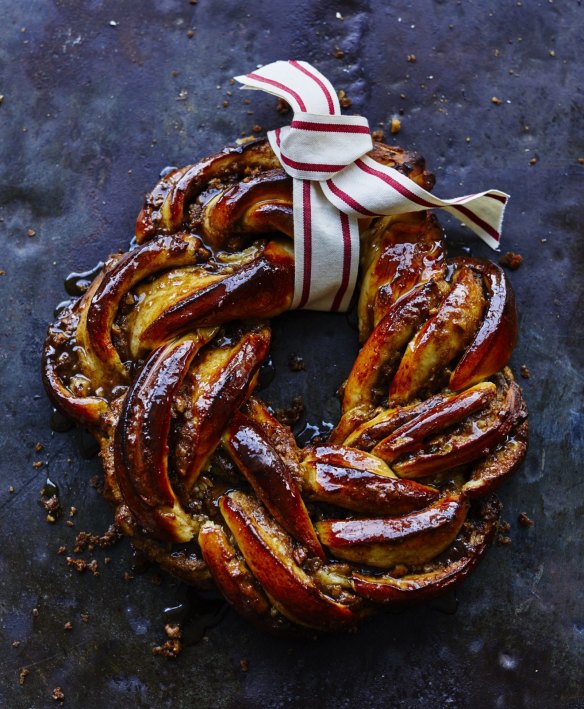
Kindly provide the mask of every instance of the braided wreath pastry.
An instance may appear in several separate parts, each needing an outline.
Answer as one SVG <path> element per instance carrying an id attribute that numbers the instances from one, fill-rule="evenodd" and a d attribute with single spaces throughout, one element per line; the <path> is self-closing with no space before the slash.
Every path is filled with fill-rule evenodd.
<path id="1" fill-rule="evenodd" d="M 44 383 L 56 407 L 96 435 L 105 472 L 105 493 L 116 509 L 116 522 L 143 554 L 186 583 L 203 588 L 215 585 L 243 616 L 273 630 L 298 624 L 326 631 L 351 626 L 377 608 L 430 599 L 462 580 L 475 567 L 495 533 L 501 507 L 491 491 L 523 460 L 527 443 L 527 416 L 521 392 L 507 366 L 517 332 L 514 297 L 506 277 L 498 265 L 475 258 L 446 258 L 442 231 L 433 215 L 422 212 L 363 220 L 358 318 L 362 347 L 342 390 L 342 417 L 326 443 L 299 448 L 291 432 L 253 392 L 270 344 L 270 319 L 291 308 L 294 282 L 292 184 L 265 139 L 228 149 L 188 167 L 168 170 L 148 196 L 137 220 L 136 248 L 111 256 L 83 296 L 63 310 L 48 331 L 43 360 Z M 369 157 L 397 169 L 428 190 L 434 183 L 422 159 L 401 149 L 376 143 Z"/>

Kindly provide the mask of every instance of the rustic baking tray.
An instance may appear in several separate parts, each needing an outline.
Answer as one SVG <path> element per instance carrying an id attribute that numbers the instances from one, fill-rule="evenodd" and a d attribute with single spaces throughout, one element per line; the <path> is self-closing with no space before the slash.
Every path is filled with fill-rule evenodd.
<path id="1" fill-rule="evenodd" d="M 584 143 L 581 47 L 582 13 L 579 3 L 554 1 L 398 0 L 391 2 L 300 0 L 296 3 L 222 0 L 0 2 L 1 103 L 0 254 L 2 407 L 1 416 L 0 705 L 8 707 L 46 707 L 59 700 L 72 707 L 343 707 L 550 707 L 584 707 L 583 483 L 582 343 Z M 494 546 L 471 578 L 443 600 L 418 609 L 379 615 L 352 634 L 291 639 L 264 636 L 210 596 L 203 597 L 139 564 L 126 539 L 111 547 L 72 551 L 80 531 L 100 537 L 111 523 L 111 511 L 90 482 L 100 471 L 93 445 L 81 431 L 56 432 L 38 374 L 41 345 L 55 305 L 68 297 L 62 284 L 69 273 L 87 271 L 111 251 L 128 246 L 141 200 L 165 165 L 183 165 L 247 134 L 284 123 L 272 97 L 238 92 L 229 77 L 278 58 L 301 58 L 313 63 L 353 100 L 350 110 L 367 116 L 373 128 L 384 127 L 387 139 L 424 153 L 437 178 L 436 194 L 447 197 L 494 187 L 513 194 L 506 215 L 502 250 L 522 254 L 524 263 L 510 275 L 517 294 L 522 332 L 512 365 L 530 376 L 521 380 L 530 412 L 530 450 L 525 464 L 501 492 L 510 544 Z M 347 373 L 358 346 L 351 316 L 298 313 L 282 317 L 274 327 L 273 378 L 262 395 L 277 406 L 303 395 L 307 413 L 296 428 L 304 438 L 327 427 L 339 415 L 335 391 Z M 171 618 L 183 620 L 186 647 L 175 661 L 151 654 L 164 639 L 164 623 Z M 499 259 L 455 222 L 446 220 L 452 248 Z M 57 488 L 65 517 L 51 524 L 39 498 L 48 478 Z M 304 358 L 305 371 L 291 371 L 287 362 L 293 352 Z M 89 562 L 84 571 L 67 564 L 67 556 Z M 401 119 L 401 132 L 390 135 L 391 118 Z M 533 520 L 533 527 L 519 524 L 520 512 Z"/>

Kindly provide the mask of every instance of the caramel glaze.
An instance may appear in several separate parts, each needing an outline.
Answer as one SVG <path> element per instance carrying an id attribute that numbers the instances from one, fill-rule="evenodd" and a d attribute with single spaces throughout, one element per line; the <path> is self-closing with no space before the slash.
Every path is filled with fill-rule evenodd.
<path id="1" fill-rule="evenodd" d="M 518 330 L 515 303 L 510 283 L 498 265 L 472 258 L 447 259 L 442 231 L 435 217 L 423 212 L 361 221 L 362 258 L 358 316 L 362 348 L 341 391 L 342 417 L 325 444 L 299 447 L 292 434 L 254 394 L 261 365 L 269 357 L 269 319 L 290 309 L 294 285 L 292 186 L 265 139 L 225 150 L 188 167 L 166 169 L 139 214 L 132 250 L 110 257 L 95 274 L 76 274 L 80 297 L 62 309 L 49 329 L 43 356 L 44 385 L 59 410 L 92 431 L 100 443 L 107 499 L 114 505 L 117 523 L 143 554 L 177 577 L 199 588 L 214 584 L 243 616 L 267 629 L 281 631 L 300 625 L 323 630 L 351 627 L 378 606 L 425 601 L 459 583 L 475 567 L 495 533 L 500 507 L 490 493 L 519 466 L 527 447 L 527 414 L 520 390 L 507 366 Z M 428 190 L 434 183 L 422 159 L 397 148 L 375 144 L 370 157 L 403 173 Z"/>

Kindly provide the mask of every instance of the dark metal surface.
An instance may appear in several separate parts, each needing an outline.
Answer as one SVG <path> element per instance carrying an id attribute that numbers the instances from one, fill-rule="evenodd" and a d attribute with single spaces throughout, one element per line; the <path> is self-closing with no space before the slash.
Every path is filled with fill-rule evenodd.
<path id="1" fill-rule="evenodd" d="M 583 479 L 582 340 L 583 245 L 584 141 L 581 46 L 584 11 L 576 0 L 477 0 L 319 1 L 275 2 L 212 0 L 61 0 L 17 3 L 0 0 L 1 95 L 0 260 L 2 405 L 1 409 L 0 704 L 9 707 L 50 707 L 53 688 L 60 686 L 69 707 L 365 707 L 584 707 Z M 374 127 L 403 111 L 399 143 L 423 152 L 437 176 L 437 194 L 447 197 L 496 186 L 511 193 L 502 248 L 523 253 L 524 263 L 512 276 L 521 315 L 521 336 L 512 363 L 528 365 L 532 376 L 522 382 L 532 418 L 529 458 L 502 494 L 513 545 L 493 547 L 471 579 L 439 605 L 374 618 L 353 635 L 290 640 L 265 637 L 229 612 L 211 630 L 191 616 L 185 650 L 175 662 L 151 655 L 151 647 L 165 640 L 163 610 L 184 601 L 184 588 L 149 571 L 124 580 L 133 562 L 127 540 L 112 549 L 73 554 L 74 536 L 81 531 L 104 532 L 112 513 L 88 481 L 100 469 L 96 459 L 83 460 L 80 433 L 51 434 L 49 408 L 39 378 L 40 348 L 55 304 L 64 299 L 63 278 L 71 271 L 88 269 L 112 250 L 126 248 L 143 195 L 166 164 L 182 165 L 222 147 L 257 124 L 267 128 L 283 122 L 270 96 L 237 92 L 228 79 L 261 63 L 288 56 L 310 60 L 353 100 L 352 109 L 367 116 Z M 276 404 L 304 394 L 309 424 L 320 427 L 337 416 L 336 388 L 345 376 L 357 349 L 355 333 L 344 316 L 286 315 L 275 328 L 275 378 L 265 396 Z M 63 509 L 78 508 L 69 528 L 65 517 L 51 526 L 38 499 L 47 475 L 58 485 Z M 98 561 L 100 577 L 67 566 L 66 555 Z M 454 242 L 471 244 L 474 254 L 491 255 L 455 223 L 450 224 Z M 306 372 L 291 373 L 286 363 L 292 351 L 304 356 Z M 522 510 L 536 522 L 530 529 L 517 524 Z M 19 669 L 29 670 L 19 686 Z"/>

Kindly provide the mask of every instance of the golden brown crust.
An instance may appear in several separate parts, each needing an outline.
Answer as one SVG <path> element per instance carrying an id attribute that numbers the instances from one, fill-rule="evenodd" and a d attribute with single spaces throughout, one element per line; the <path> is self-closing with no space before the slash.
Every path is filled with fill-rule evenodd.
<path id="1" fill-rule="evenodd" d="M 115 506 L 117 522 L 142 553 L 179 578 L 202 588 L 213 582 L 242 615 L 272 631 L 297 625 L 326 630 L 350 627 L 380 604 L 401 604 L 429 599 L 463 579 L 481 558 L 494 532 L 500 508 L 484 498 L 521 463 L 527 444 L 526 410 L 519 389 L 507 367 L 518 327 L 511 287 L 499 266 L 472 258 L 447 259 L 437 219 L 425 212 L 363 220 L 359 329 L 363 346 L 343 388 L 342 417 L 326 444 L 299 449 L 292 434 L 252 392 L 271 340 L 268 320 L 291 308 L 294 280 L 291 184 L 266 141 L 254 141 L 168 173 L 147 198 L 136 225 L 138 248 L 109 260 L 83 297 L 64 311 L 48 331 L 42 370 L 48 393 L 61 410 L 93 431 L 100 443 L 107 499 Z M 400 170 L 428 190 L 434 183 L 422 160 L 404 150 L 375 143 L 369 157 Z"/>

